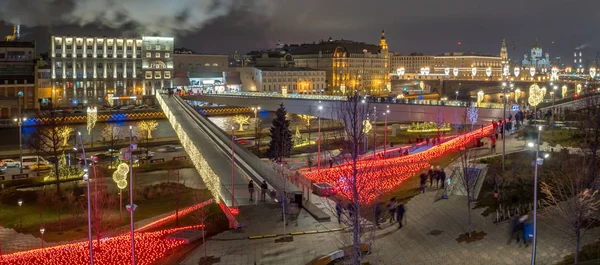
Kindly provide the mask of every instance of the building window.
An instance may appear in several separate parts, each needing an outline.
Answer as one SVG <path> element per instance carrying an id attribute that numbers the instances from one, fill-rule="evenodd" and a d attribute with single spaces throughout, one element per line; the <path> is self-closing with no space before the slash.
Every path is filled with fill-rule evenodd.
<path id="1" fill-rule="evenodd" d="M 156 45 L 155 48 L 157 50 L 161 50 L 161 45 Z"/>
<path id="2" fill-rule="evenodd" d="M 148 79 L 152 79 L 152 71 L 146 71 L 145 74 L 145 78 Z"/>
<path id="3" fill-rule="evenodd" d="M 209 67 L 211 65 L 209 63 L 205 63 L 205 67 Z"/>
<path id="4" fill-rule="evenodd" d="M 171 77 L 170 72 L 169 71 L 165 71 L 164 74 L 164 78 L 166 79 L 170 79 Z"/>
<path id="5" fill-rule="evenodd" d="M 155 56 L 155 58 L 160 58 L 160 53 L 156 53 Z"/>
<path id="6" fill-rule="evenodd" d="M 154 74 L 154 78 L 157 79 L 161 79 L 161 72 L 160 71 L 156 71 Z"/>
<path id="7" fill-rule="evenodd" d="M 213 64 L 214 67 L 218 67 L 218 64 L 216 63 Z"/>
<path id="8" fill-rule="evenodd" d="M 147 52 L 146 55 L 147 58 L 151 58 L 151 53 L 149 52 Z"/>
<path id="9" fill-rule="evenodd" d="M 169 53 L 165 53 L 165 58 L 170 58 L 170 54 Z"/>
<path id="10" fill-rule="evenodd" d="M 146 50 L 151 50 L 152 49 L 151 45 L 147 45 L 146 48 Z"/>

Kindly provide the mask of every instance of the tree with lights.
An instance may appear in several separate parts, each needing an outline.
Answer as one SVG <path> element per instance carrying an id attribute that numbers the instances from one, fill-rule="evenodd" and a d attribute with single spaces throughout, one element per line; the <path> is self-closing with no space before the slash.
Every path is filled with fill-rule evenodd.
<path id="1" fill-rule="evenodd" d="M 299 130 L 299 128 L 300 127 L 296 126 L 296 129 L 294 137 L 294 142 L 297 143 L 301 143 L 302 141 L 302 136 Z"/>
<path id="2" fill-rule="evenodd" d="M 316 118 L 315 117 L 310 115 L 300 114 L 297 116 L 300 118 L 301 122 L 308 132 L 308 141 L 310 144 L 311 134 L 311 121 Z M 310 110 L 309 111 L 310 113 Z"/>
<path id="3" fill-rule="evenodd" d="M 286 118 L 287 112 L 283 104 L 280 104 L 280 106 L 276 112 L 276 117 L 273 119 L 271 128 L 270 129 L 270 133 L 271 139 L 268 151 L 268 157 L 271 159 L 277 159 L 278 161 L 282 161 L 283 157 L 290 157 L 291 151 L 293 145 L 292 134 L 289 128 L 290 124 L 290 120 Z"/>
<path id="4" fill-rule="evenodd" d="M 93 147 L 94 140 L 93 133 L 93 128 L 95 127 L 97 120 L 97 108 L 95 107 L 88 107 L 87 110 L 87 129 L 88 133 L 90 136 L 91 147 Z"/>
<path id="5" fill-rule="evenodd" d="M 67 126 L 61 126 L 57 128 L 57 129 L 63 142 L 63 146 L 68 146 L 68 141 L 71 136 L 74 132 L 75 131 L 73 127 Z"/>
<path id="6" fill-rule="evenodd" d="M 137 124 L 139 135 L 143 138 L 152 139 L 152 132 L 156 130 L 158 126 L 158 122 L 155 120 L 142 120 L 144 121 L 139 121 Z"/>
<path id="7" fill-rule="evenodd" d="M 476 123 L 478 118 L 478 109 L 474 104 L 470 104 L 472 105 L 468 107 L 466 111 L 467 115 L 468 118 L 472 125 L 471 131 L 474 127 L 474 123 Z"/>
<path id="8" fill-rule="evenodd" d="M 233 121 L 238 124 L 239 124 L 239 127 L 238 131 L 244 131 L 243 125 L 249 125 L 249 123 L 250 117 L 245 115 L 236 115 L 233 117 Z"/>

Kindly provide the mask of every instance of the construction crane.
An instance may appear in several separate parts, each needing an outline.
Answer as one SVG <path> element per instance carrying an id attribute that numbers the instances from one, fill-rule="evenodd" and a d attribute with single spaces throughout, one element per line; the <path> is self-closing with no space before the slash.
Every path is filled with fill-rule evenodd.
<path id="1" fill-rule="evenodd" d="M 13 31 L 13 35 L 9 35 L 5 37 L 5 40 L 8 41 L 20 41 L 20 24 L 15 24 L 14 27 Z"/>

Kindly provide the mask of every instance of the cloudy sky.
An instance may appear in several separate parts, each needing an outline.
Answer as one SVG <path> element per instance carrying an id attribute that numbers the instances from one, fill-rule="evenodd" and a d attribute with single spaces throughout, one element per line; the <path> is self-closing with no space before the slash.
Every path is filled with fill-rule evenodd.
<path id="1" fill-rule="evenodd" d="M 600 0 L 452 0 L 275 0 L 0 0 L 0 32 L 9 34 L 13 23 L 22 23 L 23 39 L 38 41 L 40 51 L 47 50 L 49 34 L 132 36 L 144 34 L 176 35 L 177 46 L 184 46 L 203 53 L 230 53 L 236 49 L 242 52 L 273 47 L 278 40 L 287 43 L 298 43 L 318 41 L 327 37 L 377 43 L 381 29 L 385 29 L 390 49 L 404 54 L 412 52 L 437 53 L 452 51 L 472 51 L 498 54 L 502 37 L 506 38 L 511 56 L 525 52 L 539 38 L 541 44 L 551 52 L 551 56 L 561 56 L 570 60 L 574 47 L 585 45 L 587 54 L 591 59 L 600 49 Z"/>

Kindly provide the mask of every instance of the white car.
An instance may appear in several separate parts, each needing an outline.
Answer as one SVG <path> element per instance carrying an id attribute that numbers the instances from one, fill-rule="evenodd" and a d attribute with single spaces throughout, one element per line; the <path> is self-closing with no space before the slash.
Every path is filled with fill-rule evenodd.
<path id="1" fill-rule="evenodd" d="M 4 159 L 0 161 L 0 166 L 5 167 L 16 167 L 16 168 L 20 167 L 20 162 L 19 160 L 9 159 Z"/>

